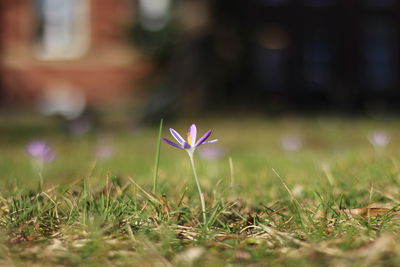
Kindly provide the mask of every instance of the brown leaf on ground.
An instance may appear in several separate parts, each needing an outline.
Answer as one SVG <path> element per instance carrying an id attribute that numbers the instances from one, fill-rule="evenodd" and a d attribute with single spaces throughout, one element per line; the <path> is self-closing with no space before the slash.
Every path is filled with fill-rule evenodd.
<path id="1" fill-rule="evenodd" d="M 352 209 L 349 209 L 341 210 L 348 215 L 353 216 L 360 216 L 365 218 L 368 217 L 375 217 L 379 215 L 382 215 L 390 211 L 390 209 L 382 208 L 356 208 Z"/>
<path id="2" fill-rule="evenodd" d="M 359 216 L 365 218 L 380 216 L 385 214 L 389 212 L 389 211 L 393 211 L 394 215 L 399 213 L 399 211 L 398 210 L 394 210 L 394 206 L 390 204 L 384 203 L 373 203 L 364 208 L 343 209 L 341 211 L 345 213 L 346 215 L 351 216 Z"/>
<path id="3" fill-rule="evenodd" d="M 175 256 L 174 261 L 175 263 L 179 263 L 191 266 L 194 262 L 195 261 L 199 259 L 205 254 L 206 250 L 205 248 L 201 247 L 189 247 L 187 249 Z"/>
<path id="4" fill-rule="evenodd" d="M 11 244 L 16 244 L 30 242 L 34 240 L 35 238 L 32 236 L 18 235 L 14 237 L 13 237 L 9 240 Z"/>
<path id="5" fill-rule="evenodd" d="M 248 260 L 252 259 L 251 258 L 251 254 L 248 252 L 242 249 L 239 249 L 235 250 L 235 259 L 239 261 Z"/>

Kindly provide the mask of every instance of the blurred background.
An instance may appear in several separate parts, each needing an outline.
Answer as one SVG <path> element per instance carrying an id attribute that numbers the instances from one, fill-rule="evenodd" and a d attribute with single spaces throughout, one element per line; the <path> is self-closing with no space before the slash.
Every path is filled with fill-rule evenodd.
<path id="1" fill-rule="evenodd" d="M 183 114 L 211 114 L 229 112 L 259 112 L 263 114 L 316 113 L 371 114 L 382 112 L 398 113 L 400 96 L 399 79 L 399 45 L 400 3 L 395 0 L 162 0 L 2 0 L 0 12 L 0 107 L 3 114 L 26 112 L 61 117 L 72 122 L 86 116 L 93 121 L 106 114 L 113 117 L 128 116 L 133 123 L 158 122 L 161 117 L 173 118 Z M 79 120 L 78 126 L 85 128 L 85 121 Z"/>
<path id="2" fill-rule="evenodd" d="M 199 171 L 205 173 L 210 191 L 221 177 L 229 177 L 228 157 L 232 158 L 238 178 L 242 180 L 269 176 L 276 178 L 270 168 L 276 168 L 298 183 L 300 170 L 312 170 L 313 175 L 304 171 L 304 182 L 315 183 L 308 176 L 319 177 L 327 167 L 344 166 L 356 177 L 385 177 L 385 154 L 398 156 L 400 129 L 398 113 L 400 108 L 399 49 L 400 1 L 392 0 L 0 0 L 0 184 L 5 182 L 5 190 L 10 192 L 21 185 L 37 185 L 32 166 L 37 150 L 48 153 L 46 165 L 45 182 L 69 181 L 85 176 L 116 177 L 124 184 L 127 176 L 138 177 L 138 181 L 150 183 L 160 119 L 165 118 L 163 137 L 169 137 L 168 128 L 172 127 L 183 133 L 190 123 L 197 123 L 200 134 L 212 128 L 214 137 L 220 140 L 216 145 L 199 147 L 199 157 L 215 163 L 200 163 Z M 182 178 L 191 179 L 188 160 L 176 149 L 167 149 L 163 143 L 160 165 L 160 179 L 166 187 L 167 177 L 175 177 L 180 189 Z M 352 172 L 356 165 L 359 172 Z"/>

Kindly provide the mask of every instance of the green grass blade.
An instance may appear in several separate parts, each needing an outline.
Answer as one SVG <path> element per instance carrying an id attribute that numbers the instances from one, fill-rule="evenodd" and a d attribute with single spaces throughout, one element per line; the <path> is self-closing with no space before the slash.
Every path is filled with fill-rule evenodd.
<path id="1" fill-rule="evenodd" d="M 159 160 L 161 143 L 161 139 L 163 124 L 163 119 L 161 119 L 159 127 L 159 132 L 157 142 L 156 152 L 155 161 L 154 171 L 153 178 L 153 188 L 152 192 L 153 194 L 157 194 L 158 182 L 158 176 Z"/>

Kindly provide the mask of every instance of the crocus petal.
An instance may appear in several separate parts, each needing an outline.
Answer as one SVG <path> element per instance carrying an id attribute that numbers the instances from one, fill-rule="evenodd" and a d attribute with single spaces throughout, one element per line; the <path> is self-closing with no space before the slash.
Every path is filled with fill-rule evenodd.
<path id="1" fill-rule="evenodd" d="M 205 142 L 206 139 L 211 135 L 212 131 L 210 130 L 208 131 L 196 142 L 195 147 L 199 146 L 200 145 L 204 142 Z"/>
<path id="2" fill-rule="evenodd" d="M 55 157 L 56 159 L 56 154 L 53 152 L 49 152 L 49 153 L 43 156 L 43 161 L 49 163 L 53 161 L 54 161 Z"/>
<path id="3" fill-rule="evenodd" d="M 189 149 L 193 147 L 189 144 L 190 143 L 185 142 L 184 141 L 183 148 L 185 149 Z"/>
<path id="4" fill-rule="evenodd" d="M 49 149 L 47 145 L 44 141 L 38 140 L 37 141 L 33 141 L 27 145 L 26 150 L 29 155 L 33 157 L 40 157 L 46 153 L 47 153 Z"/>
<path id="5" fill-rule="evenodd" d="M 183 137 L 176 131 L 173 129 L 171 128 L 169 129 L 171 134 L 177 141 L 180 145 L 184 145 L 183 144 L 185 141 Z"/>
<path id="6" fill-rule="evenodd" d="M 172 146 L 179 148 L 179 149 L 183 149 L 182 146 L 179 145 L 174 143 L 174 142 L 171 141 L 165 138 L 162 138 L 164 142 Z"/>
<path id="7" fill-rule="evenodd" d="M 197 134 L 197 128 L 195 124 L 193 124 L 189 127 L 188 131 L 187 136 L 188 134 L 187 138 L 188 142 L 192 147 L 196 142 Z"/>
<path id="8" fill-rule="evenodd" d="M 50 162 L 54 160 L 56 156 L 51 147 L 44 141 L 40 140 L 35 140 L 37 141 L 33 141 L 27 145 L 26 150 L 27 154 L 32 157 L 38 160 L 45 162 Z"/>
<path id="9" fill-rule="evenodd" d="M 217 139 L 213 139 L 215 140 L 205 141 L 204 140 L 203 144 L 212 144 L 217 142 L 219 140 Z"/>

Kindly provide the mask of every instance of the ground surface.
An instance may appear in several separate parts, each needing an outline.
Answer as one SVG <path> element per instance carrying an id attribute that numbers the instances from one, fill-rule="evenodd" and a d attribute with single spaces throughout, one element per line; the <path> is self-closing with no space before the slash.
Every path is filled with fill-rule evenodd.
<path id="1" fill-rule="evenodd" d="M 103 131 L 76 136 L 65 135 L 53 122 L 2 117 L 0 128 L 0 266 L 85 266 L 189 266 L 262 266 L 266 265 L 287 266 L 395 266 L 400 264 L 400 226 L 397 209 L 400 199 L 400 119 L 360 120 L 321 118 L 304 119 L 292 118 L 272 119 L 256 118 L 203 119 L 196 122 L 201 133 L 213 128 L 213 136 L 220 140 L 217 146 L 210 145 L 195 156 L 200 180 L 206 196 L 208 215 L 208 231 L 202 224 L 199 199 L 186 153 L 162 143 L 159 168 L 159 183 L 156 195 L 151 194 L 158 127 L 133 130 L 109 128 Z M 56 160 L 45 166 L 43 191 L 38 190 L 39 178 L 32 168 L 31 161 L 25 152 L 25 146 L 30 140 L 39 138 L 46 140 L 58 154 Z M 381 131 L 380 136 L 390 140 L 386 147 L 374 147 L 368 139 L 374 131 Z M 168 126 L 184 132 L 190 122 L 172 123 L 166 121 L 163 136 L 169 137 Z M 97 156 L 95 151 L 108 150 Z"/>

